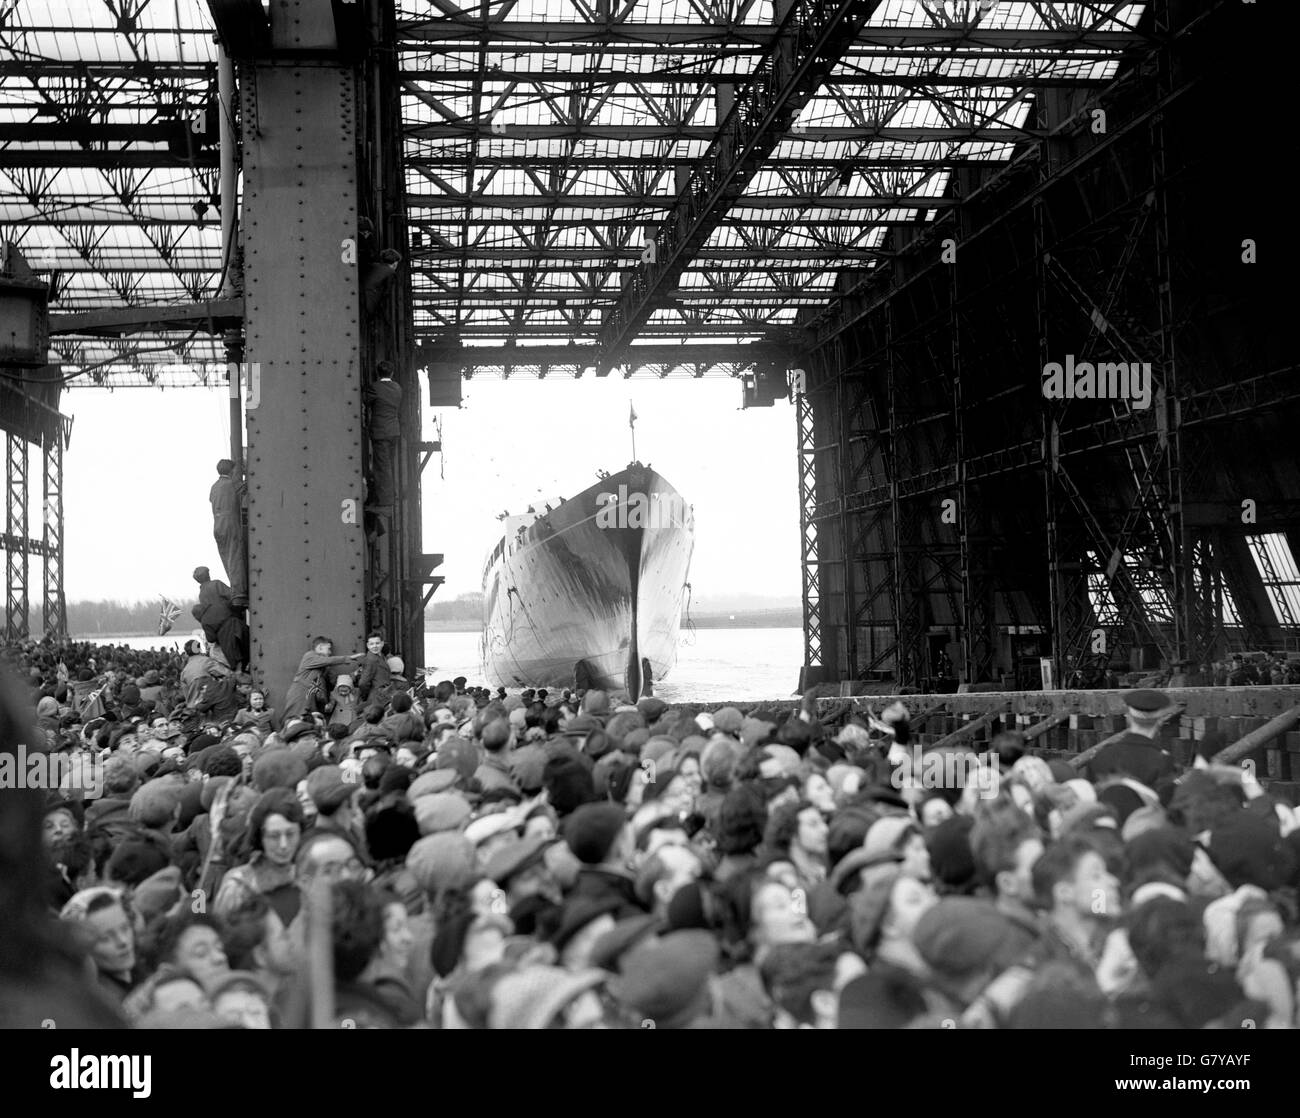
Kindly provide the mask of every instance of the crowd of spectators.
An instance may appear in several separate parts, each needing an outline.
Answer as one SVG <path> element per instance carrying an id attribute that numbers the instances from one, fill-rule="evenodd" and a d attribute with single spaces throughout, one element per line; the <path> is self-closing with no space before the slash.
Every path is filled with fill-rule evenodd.
<path id="1" fill-rule="evenodd" d="M 1208 742 L 1188 768 L 1178 765 L 1159 729 L 1167 696 L 1151 689 L 1127 694 L 1129 732 L 1080 768 L 1003 730 L 986 742 L 941 750 L 943 765 L 919 749 L 904 706 L 799 702 L 701 713 L 600 691 L 490 690 L 459 680 L 410 679 L 377 633 L 360 651 L 339 654 L 327 639 L 307 650 L 286 696 L 264 694 L 200 640 L 170 652 L 60 643 L 10 645 L 3 658 L 27 682 L 38 747 L 69 760 L 63 786 L 46 791 L 42 814 L 44 937 L 61 938 L 101 1022 L 170 1027 L 791 1028 L 1296 1027 L 1300 968 L 1300 817 L 1245 769 L 1212 764 Z"/>

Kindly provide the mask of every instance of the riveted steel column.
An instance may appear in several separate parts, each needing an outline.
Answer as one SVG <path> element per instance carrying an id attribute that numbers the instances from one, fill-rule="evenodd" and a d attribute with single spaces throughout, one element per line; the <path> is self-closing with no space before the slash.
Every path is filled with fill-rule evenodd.
<path id="1" fill-rule="evenodd" d="M 316 635 L 332 637 L 340 654 L 360 648 L 364 618 L 363 500 L 355 92 L 353 69 L 330 63 L 259 61 L 241 73 L 244 177 L 243 213 L 246 351 L 250 380 L 247 402 L 250 618 L 254 670 L 279 706 L 299 659 Z"/>

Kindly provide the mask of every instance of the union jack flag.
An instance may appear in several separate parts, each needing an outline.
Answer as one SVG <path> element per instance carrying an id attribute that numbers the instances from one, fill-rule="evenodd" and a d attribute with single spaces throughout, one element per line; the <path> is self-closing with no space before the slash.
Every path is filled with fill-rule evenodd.
<path id="1" fill-rule="evenodd" d="M 163 637 L 170 631 L 181 612 L 181 607 L 170 601 L 167 597 L 163 595 L 158 631 L 158 636 Z"/>

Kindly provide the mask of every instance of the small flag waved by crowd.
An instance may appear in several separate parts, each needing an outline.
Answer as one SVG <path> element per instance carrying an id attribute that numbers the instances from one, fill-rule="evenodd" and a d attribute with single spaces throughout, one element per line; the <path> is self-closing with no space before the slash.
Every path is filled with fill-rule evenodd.
<path id="1" fill-rule="evenodd" d="M 166 596 L 162 596 L 162 602 L 159 621 L 158 632 L 159 637 L 165 636 L 172 628 L 181 611 L 181 607 L 169 600 Z"/>

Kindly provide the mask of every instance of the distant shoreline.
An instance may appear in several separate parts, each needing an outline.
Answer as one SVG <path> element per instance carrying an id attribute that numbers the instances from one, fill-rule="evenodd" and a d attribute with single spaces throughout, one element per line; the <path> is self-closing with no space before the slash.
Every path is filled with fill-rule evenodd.
<path id="1" fill-rule="evenodd" d="M 731 614 L 710 613 L 691 617 L 691 624 L 697 630 L 776 628 L 802 628 L 801 611 L 791 609 Z M 180 631 L 174 630 L 161 638 L 154 632 L 145 631 L 130 633 L 83 633 L 70 636 L 73 641 L 103 644 L 129 639 L 152 638 L 161 645 L 182 644 L 190 637 L 189 629 Z M 471 621 L 456 619 L 425 619 L 425 633 L 481 633 L 481 625 Z"/>

